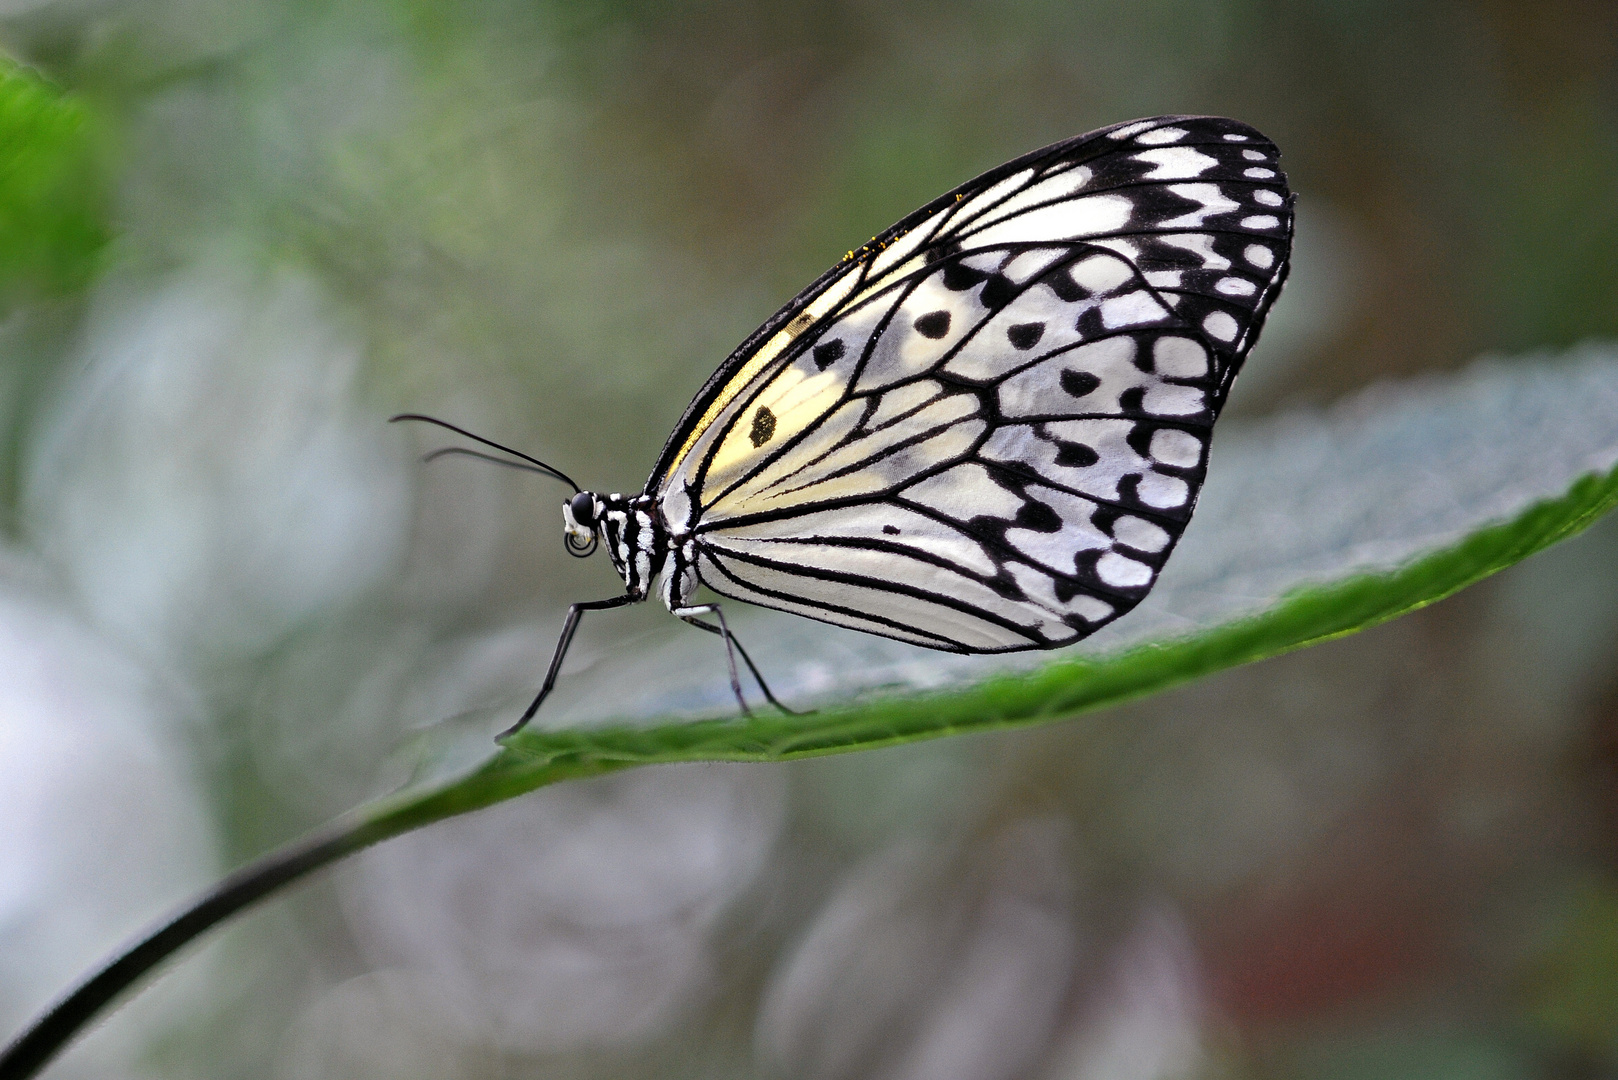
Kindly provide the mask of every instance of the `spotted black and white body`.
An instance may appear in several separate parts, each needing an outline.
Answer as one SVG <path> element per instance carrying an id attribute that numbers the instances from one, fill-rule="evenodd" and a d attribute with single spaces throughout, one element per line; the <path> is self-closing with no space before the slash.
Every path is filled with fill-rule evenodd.
<path id="1" fill-rule="evenodd" d="M 631 496 L 578 493 L 563 507 L 568 543 L 575 552 L 603 544 L 625 583 L 625 595 L 573 607 L 531 717 L 552 686 L 581 612 L 645 600 L 655 586 L 672 613 L 726 639 L 737 699 L 736 646 L 715 604 L 693 604 L 699 584 L 715 593 L 938 649 L 970 654 L 1056 648 L 1084 637 L 1133 608 L 1151 588 L 1192 514 L 1203 481 L 1213 425 L 1287 273 L 1294 204 L 1272 143 L 1243 123 L 1212 117 L 1161 117 L 1107 128 L 1035 151 L 947 193 L 843 259 L 749 337 L 704 385 L 671 435 L 642 494 Z"/>

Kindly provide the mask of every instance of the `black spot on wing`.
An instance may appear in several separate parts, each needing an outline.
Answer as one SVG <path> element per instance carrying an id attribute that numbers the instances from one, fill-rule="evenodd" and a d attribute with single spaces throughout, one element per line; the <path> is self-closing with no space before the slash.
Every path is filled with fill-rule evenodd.
<path id="1" fill-rule="evenodd" d="M 812 351 L 813 361 L 818 369 L 824 371 L 838 360 L 845 354 L 846 348 L 845 343 L 839 338 L 817 344 Z"/>
<path id="2" fill-rule="evenodd" d="M 776 419 L 772 411 L 762 406 L 757 410 L 749 435 L 750 441 L 755 448 L 762 446 L 772 438 L 776 427 Z"/>
<path id="3" fill-rule="evenodd" d="M 1013 325 L 1007 331 L 1007 339 L 1013 347 L 1019 350 L 1027 350 L 1032 348 L 1044 334 L 1045 326 L 1043 322 L 1031 322 Z"/>
<path id="4" fill-rule="evenodd" d="M 1038 532 L 1052 533 L 1060 531 L 1062 527 L 1062 520 L 1055 510 L 1046 504 L 1030 498 L 1018 509 L 1015 521 L 1018 526 Z"/>
<path id="5" fill-rule="evenodd" d="M 1061 603 L 1066 604 L 1079 594 L 1081 588 L 1077 578 L 1052 575 L 1053 592 L 1057 600 Z M 1069 616 L 1069 625 L 1075 625 L 1081 628 L 1088 628 L 1082 621 L 1073 616 Z"/>
<path id="6" fill-rule="evenodd" d="M 989 276 L 987 272 L 975 269 L 959 261 L 953 261 L 945 267 L 941 279 L 943 286 L 952 291 L 960 292 L 973 288 Z"/>
<path id="7" fill-rule="evenodd" d="M 949 331 L 951 320 L 950 312 L 943 310 L 937 310 L 922 315 L 915 320 L 913 325 L 917 332 L 930 339 L 939 339 L 945 336 Z"/>
<path id="8" fill-rule="evenodd" d="M 1042 280 L 1057 296 L 1063 303 L 1074 303 L 1089 296 L 1089 291 L 1080 286 L 1067 272 L 1054 272 L 1046 275 Z"/>
<path id="9" fill-rule="evenodd" d="M 1107 331 L 1102 319 L 1101 308 L 1097 306 L 1092 306 L 1084 309 L 1075 322 L 1075 330 L 1087 340 L 1098 340 L 1106 335 Z"/>
<path id="10" fill-rule="evenodd" d="M 986 280 L 979 296 L 980 301 L 989 311 L 996 311 L 1011 303 L 1020 292 L 1020 288 L 1008 278 L 1000 274 L 993 274 Z"/>
<path id="11" fill-rule="evenodd" d="M 1089 446 L 1079 443 L 1058 441 L 1055 462 L 1058 466 L 1070 468 L 1085 468 L 1095 465 L 1099 460 L 1099 453 Z"/>
<path id="12" fill-rule="evenodd" d="M 1133 425 L 1125 440 L 1126 444 L 1142 458 L 1150 458 L 1151 437 L 1156 429 L 1152 425 L 1144 423 L 1138 423 Z"/>
<path id="13" fill-rule="evenodd" d="M 1059 380 L 1062 389 L 1074 398 L 1081 398 L 1095 391 L 1101 384 L 1101 379 L 1092 372 L 1067 369 L 1062 372 Z"/>

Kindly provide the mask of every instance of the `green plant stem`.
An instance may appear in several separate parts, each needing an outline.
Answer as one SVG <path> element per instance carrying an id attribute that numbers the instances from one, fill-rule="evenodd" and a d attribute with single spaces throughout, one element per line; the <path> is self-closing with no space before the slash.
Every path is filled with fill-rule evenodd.
<path id="1" fill-rule="evenodd" d="M 515 768 L 506 755 L 477 772 L 488 786 L 457 783 L 426 793 L 410 793 L 338 820 L 235 871 L 172 918 L 122 952 L 52 1006 L 0 1053 L 0 1080 L 24 1080 L 37 1074 L 89 1021 L 167 957 L 235 913 L 316 870 L 381 841 L 447 817 L 456 816 L 560 780 L 596 775 L 627 766 L 627 762 L 573 761 Z"/>

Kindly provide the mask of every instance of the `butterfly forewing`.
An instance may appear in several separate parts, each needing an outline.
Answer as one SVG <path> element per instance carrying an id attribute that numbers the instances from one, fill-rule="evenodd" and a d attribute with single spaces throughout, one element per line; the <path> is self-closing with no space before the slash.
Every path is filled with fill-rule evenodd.
<path id="1" fill-rule="evenodd" d="M 1243 124 L 1216 118 L 1159 118 L 1079 137 L 1013 161 L 931 204 L 830 271 L 738 350 L 693 403 L 647 488 L 658 500 L 674 543 L 689 545 L 702 581 L 722 594 L 933 647 L 972 652 L 1054 647 L 1084 636 L 1131 608 L 1150 588 L 1189 518 L 1202 482 L 1212 424 L 1285 274 L 1291 235 L 1291 202 L 1273 145 Z"/>

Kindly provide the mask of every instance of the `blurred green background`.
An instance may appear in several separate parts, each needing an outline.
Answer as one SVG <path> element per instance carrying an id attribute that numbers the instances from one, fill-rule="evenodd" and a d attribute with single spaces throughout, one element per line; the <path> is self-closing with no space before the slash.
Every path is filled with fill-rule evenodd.
<path id="1" fill-rule="evenodd" d="M 844 252 L 943 190 L 1028 149 L 1105 124 L 1158 113 L 1227 113 L 1275 139 L 1299 199 L 1294 277 L 1231 400 L 1230 422 L 1332 402 L 1367 385 L 1618 335 L 1618 7 L 1601 0 L 1343 2 L 687 3 L 356 0 L 4 0 L 0 46 L 21 64 L 0 94 L 9 145 L 0 147 L 0 672 L 0 967 L 0 1017 L 11 1030 L 103 953 L 221 872 L 399 782 L 413 731 L 530 693 L 566 603 L 615 590 L 607 563 L 563 557 L 555 485 L 461 461 L 414 464 L 436 442 L 383 425 L 402 408 L 432 412 L 537 454 L 599 490 L 636 490 L 691 394 L 738 340 Z M 221 934 L 54 1066 L 53 1077 L 496 1077 L 1127 1078 L 1592 1077 L 1618 1074 L 1618 536 L 1610 523 L 1462 595 L 1380 629 L 1072 723 L 782 767 L 661 767 L 546 792 L 385 845 Z M 654 605 L 586 628 L 575 663 L 633 648 L 669 619 Z"/>

